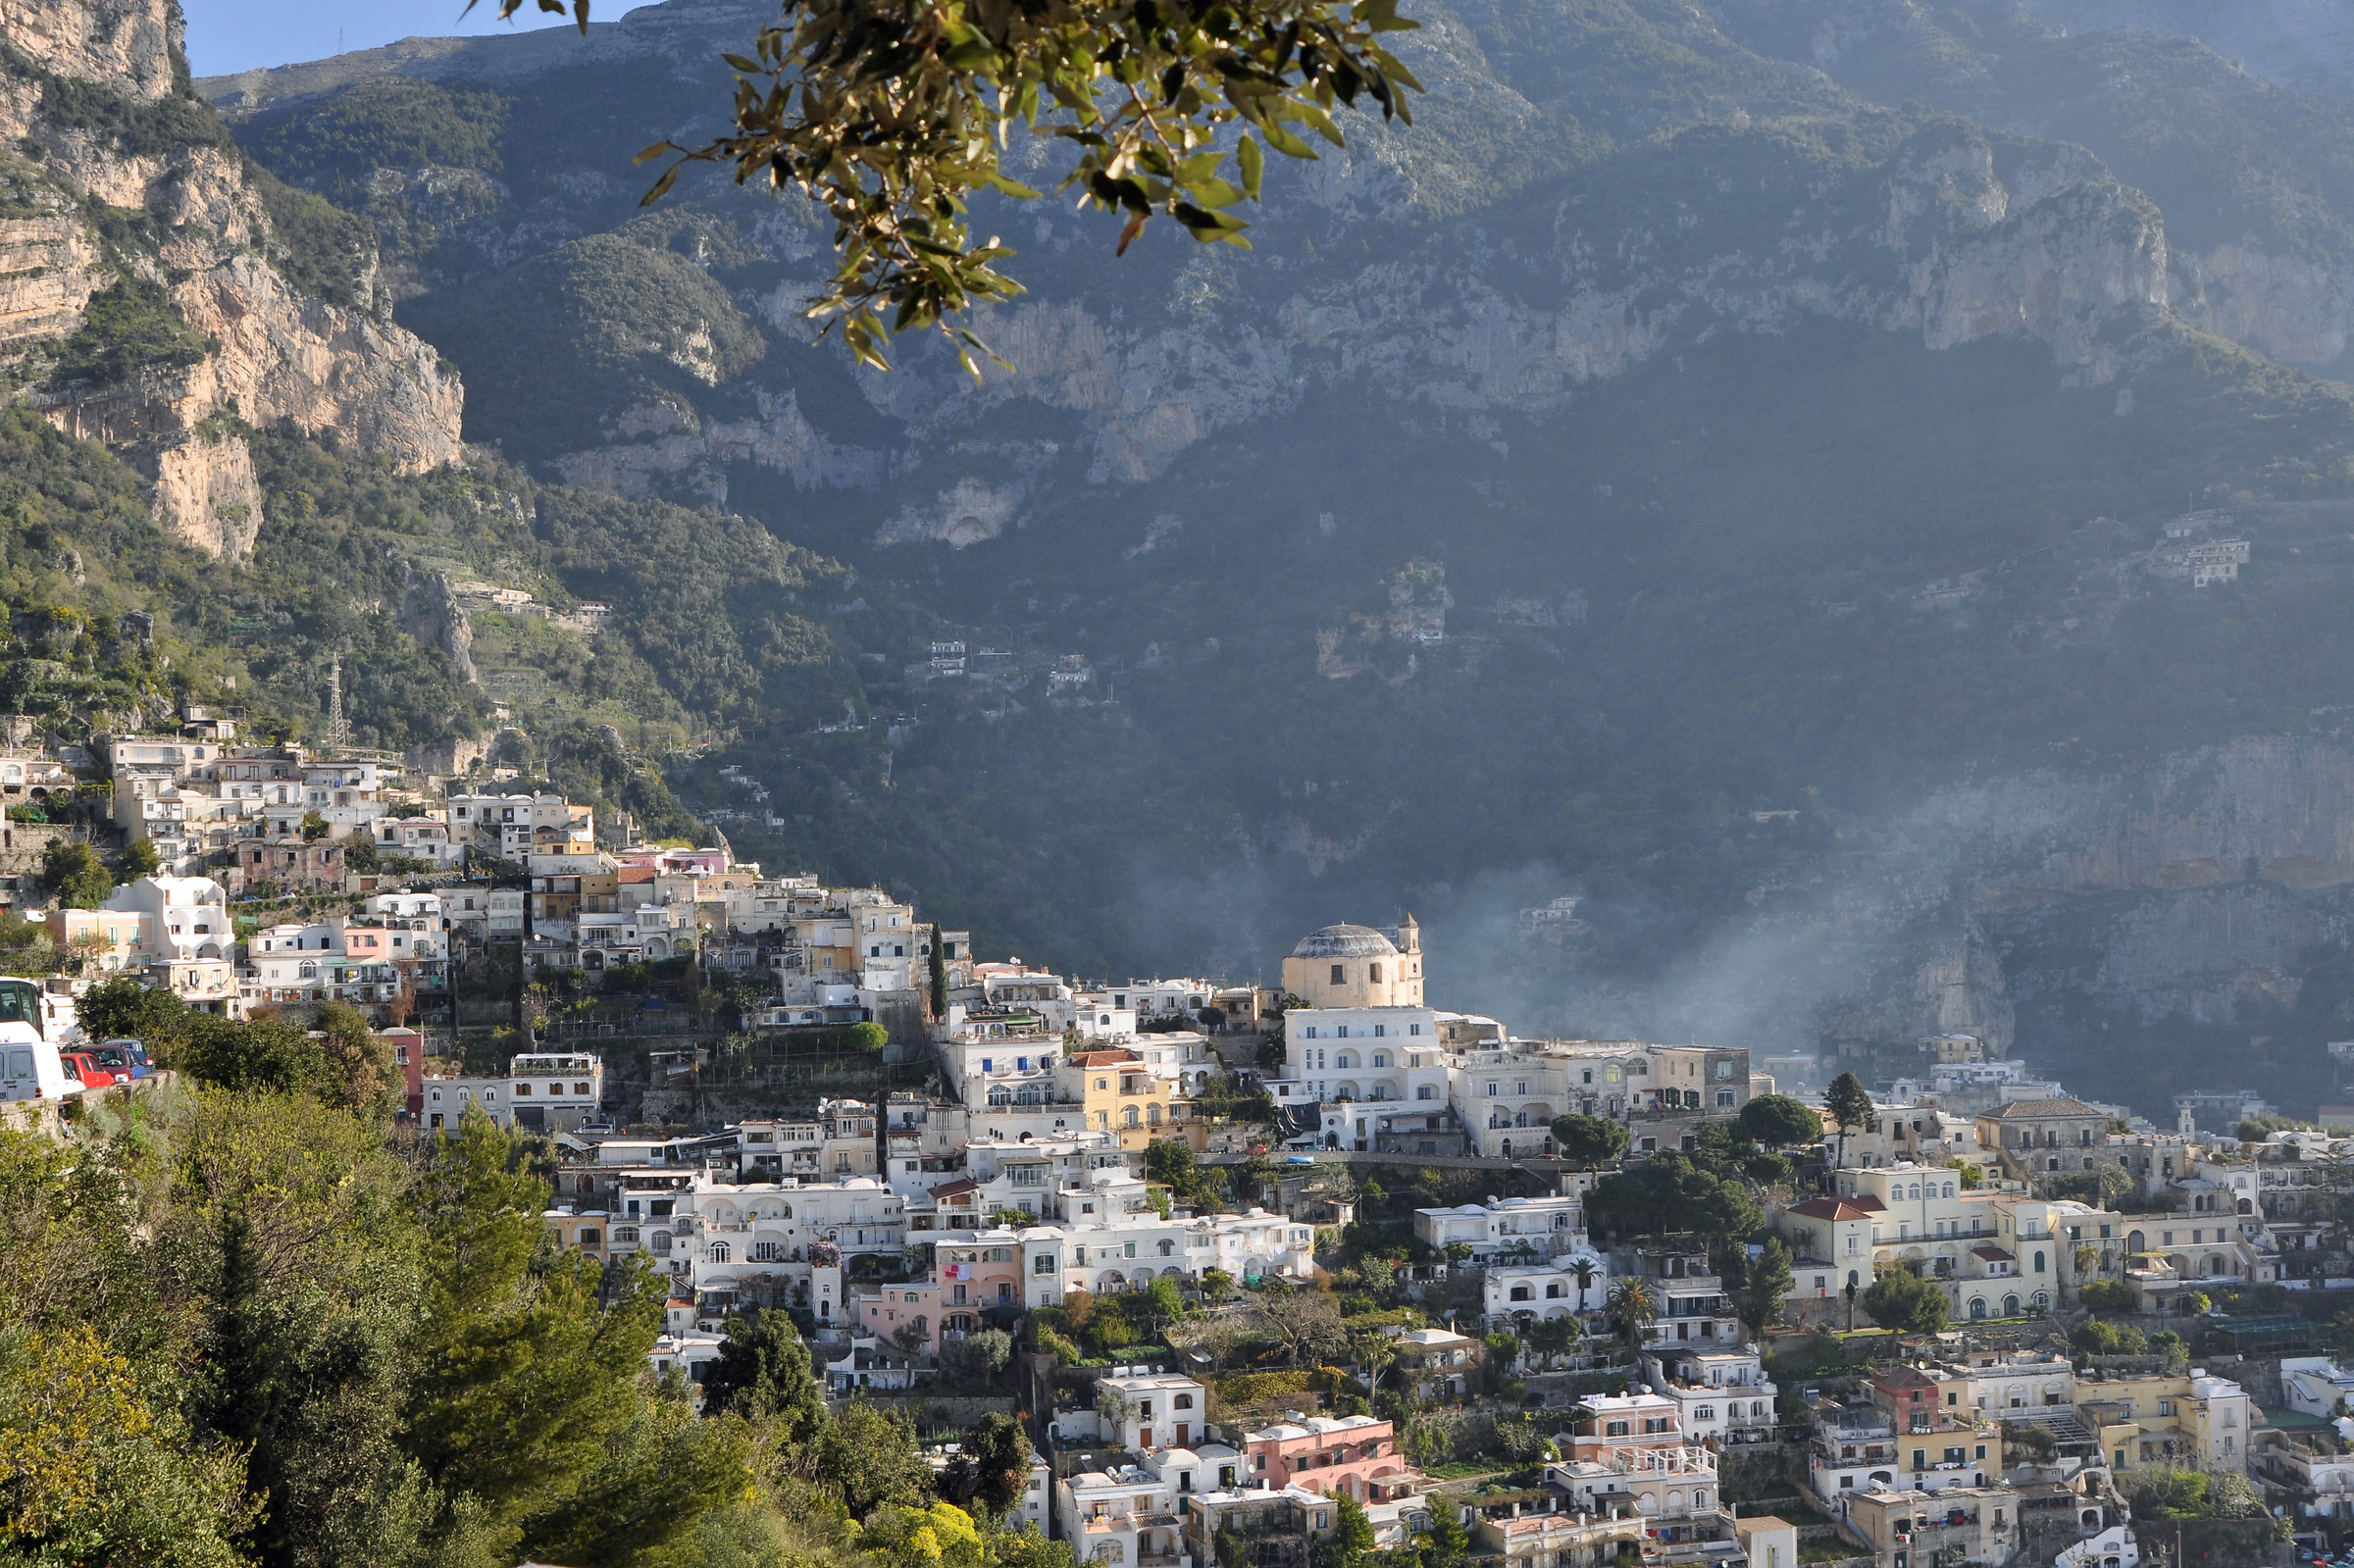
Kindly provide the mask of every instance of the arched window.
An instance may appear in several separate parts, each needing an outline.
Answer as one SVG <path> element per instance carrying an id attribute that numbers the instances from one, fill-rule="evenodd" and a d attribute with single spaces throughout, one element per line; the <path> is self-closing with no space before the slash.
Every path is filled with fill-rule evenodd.
<path id="1" fill-rule="evenodd" d="M 1524 1285 L 1516 1285 L 1510 1288 L 1509 1299 L 1514 1301 L 1523 1301 L 1533 1299 L 1533 1292 L 1531 1287 Z"/>
<path id="2" fill-rule="evenodd" d="M 1181 1392 L 1175 1395 L 1173 1402 L 1173 1409 L 1190 1409 L 1194 1407 L 1194 1399 L 1191 1393 Z"/>
<path id="3" fill-rule="evenodd" d="M 319 970 L 315 961 L 304 961 L 299 964 L 297 974 L 299 979 L 306 980 L 313 980 L 317 978 Z"/>
<path id="4" fill-rule="evenodd" d="M 1139 1114 L 1136 1107 L 1130 1106 L 1123 1111 L 1123 1126 L 1134 1127 L 1139 1124 Z"/>
<path id="5" fill-rule="evenodd" d="M 1565 1293 L 1563 1286 L 1560 1281 L 1547 1283 L 1546 1291 L 1546 1298 L 1555 1299 L 1562 1297 Z"/>
<path id="6" fill-rule="evenodd" d="M 1415 1092 L 1415 1099 L 1426 1101 L 1437 1098 L 1437 1092 L 1435 1087 L 1431 1085 L 1426 1084 L 1417 1086 Z"/>
<path id="7" fill-rule="evenodd" d="M 1354 1052 L 1345 1050 L 1339 1053 L 1335 1065 L 1339 1069 L 1350 1069 L 1357 1066 L 1357 1060 Z"/>
<path id="8" fill-rule="evenodd" d="M 2045 1259 L 2045 1252 L 2041 1249 L 2036 1249 L 2033 1254 L 2033 1271 L 2040 1273 L 2045 1271 L 2046 1264 Z"/>
<path id="9" fill-rule="evenodd" d="M 725 1263 L 731 1261 L 731 1249 L 729 1243 L 723 1241 L 712 1243 L 709 1248 L 708 1261 L 715 1263 Z"/>

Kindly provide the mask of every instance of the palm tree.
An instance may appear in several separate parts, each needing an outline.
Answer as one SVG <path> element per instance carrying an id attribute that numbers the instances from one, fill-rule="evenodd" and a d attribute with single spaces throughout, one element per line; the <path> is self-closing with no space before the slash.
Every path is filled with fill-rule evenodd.
<path id="1" fill-rule="evenodd" d="M 1399 1359 L 1397 1342 L 1386 1334 L 1376 1331 L 1358 1334 L 1352 1347 L 1356 1358 L 1367 1373 L 1368 1392 L 1378 1392 L 1382 1374 Z"/>
<path id="2" fill-rule="evenodd" d="M 1612 1286 L 1609 1298 L 1609 1312 L 1612 1320 L 1632 1352 L 1640 1353 L 1643 1330 L 1658 1317 L 1657 1299 L 1643 1279 L 1631 1276 L 1619 1279 Z"/>
<path id="3" fill-rule="evenodd" d="M 1594 1258 L 1580 1256 L 1573 1264 L 1572 1270 L 1578 1286 L 1578 1310 L 1582 1312 L 1587 1308 L 1587 1295 L 1600 1272 Z"/>

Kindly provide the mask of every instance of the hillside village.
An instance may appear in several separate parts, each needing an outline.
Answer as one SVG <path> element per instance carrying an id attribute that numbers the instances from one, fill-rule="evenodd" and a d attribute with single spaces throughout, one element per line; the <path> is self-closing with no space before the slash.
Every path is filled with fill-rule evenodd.
<path id="1" fill-rule="evenodd" d="M 1920 1039 L 1917 1071 L 1876 1085 L 1738 1045 L 1521 1037 L 1507 1020 L 1431 1003 L 1418 926 L 1330 925 L 1298 940 L 1273 986 L 1183 978 L 1093 985 L 974 947 L 892 893 L 765 874 L 725 847 L 650 844 L 561 795 L 368 758 L 249 745 L 194 720 L 179 735 L 113 738 L 95 755 L 0 758 L 12 822 L 54 871 L 19 879 L 16 964 L 38 969 L 39 1006 L 14 1009 L 65 1075 L 46 1091 L 27 1045 L 7 1052 L 11 1111 L 69 1133 L 83 1099 L 138 1093 L 175 1076 L 168 1047 L 84 1032 L 135 986 L 228 1019 L 368 1018 L 397 1071 L 399 1137 L 451 1137 L 476 1117 L 537 1143 L 552 1172 L 549 1241 L 614 1277 L 649 1269 L 670 1294 L 648 1370 L 698 1390 L 763 1317 L 791 1320 L 829 1400 L 889 1402 L 945 1434 L 975 1409 L 1014 1412 L 1034 1448 L 1022 1514 L 1092 1562 L 1164 1568 L 1480 1558 L 1518 1568 L 1614 1563 L 2134 1566 L 2146 1555 L 2249 1563 L 2354 1529 L 2354 1365 L 2339 1303 L 2354 1285 L 2344 1221 L 2354 1140 L 2285 1123 L 2240 1095 L 2184 1096 L 2172 1129 L 2080 1097 L 1965 1035 Z M 69 799 L 109 814 L 128 881 L 71 851 L 105 832 L 33 823 Z M 746 1050 L 786 1064 L 758 1114 L 710 1088 Z"/>

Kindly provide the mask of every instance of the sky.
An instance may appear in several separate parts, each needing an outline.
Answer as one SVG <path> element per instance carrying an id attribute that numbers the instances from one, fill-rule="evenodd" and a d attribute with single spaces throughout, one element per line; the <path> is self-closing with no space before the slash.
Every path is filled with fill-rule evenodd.
<path id="1" fill-rule="evenodd" d="M 187 49 L 193 74 L 201 76 L 326 58 L 340 51 L 377 47 L 408 36 L 477 35 L 517 28 L 569 25 L 569 20 L 537 12 L 534 0 L 509 23 L 496 20 L 496 0 L 483 0 L 463 22 L 458 19 L 466 0 L 181 0 L 187 23 Z M 640 0 L 592 0 L 593 20 L 612 21 Z"/>

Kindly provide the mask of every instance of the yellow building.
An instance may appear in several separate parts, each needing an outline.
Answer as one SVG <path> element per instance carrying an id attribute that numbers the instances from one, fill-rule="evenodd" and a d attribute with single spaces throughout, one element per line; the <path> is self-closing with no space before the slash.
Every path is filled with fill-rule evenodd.
<path id="1" fill-rule="evenodd" d="M 49 912 L 46 919 L 50 939 L 61 959 L 78 953 L 90 967 L 110 973 L 142 965 L 150 950 L 146 915 L 135 910 L 78 909 L 58 909 Z"/>
<path id="2" fill-rule="evenodd" d="M 1417 925 L 1409 913 L 1392 936 L 1361 926 L 1343 924 L 1328 926 L 1303 938 L 1282 965 L 1284 990 L 1319 1008 L 1419 1007 L 1423 1004 L 1423 982 Z"/>
<path id="3" fill-rule="evenodd" d="M 1135 1149 L 1167 1138 L 1182 1138 L 1198 1146 L 1203 1138 L 1191 1116 L 1191 1106 L 1173 1081 L 1152 1076 L 1137 1052 L 1121 1047 L 1078 1052 L 1060 1061 L 1055 1071 L 1064 1101 L 1080 1104 L 1085 1129 L 1116 1133 L 1122 1148 Z"/>
<path id="4" fill-rule="evenodd" d="M 2257 1414 L 2239 1384 L 2195 1371 L 2177 1376 L 2155 1375 L 2077 1379 L 2075 1398 L 2080 1417 L 2099 1432 L 2102 1452 L 2123 1484 L 2129 1473 L 2143 1468 L 2189 1468 L 2238 1471 L 2246 1468 L 2250 1431 Z"/>

